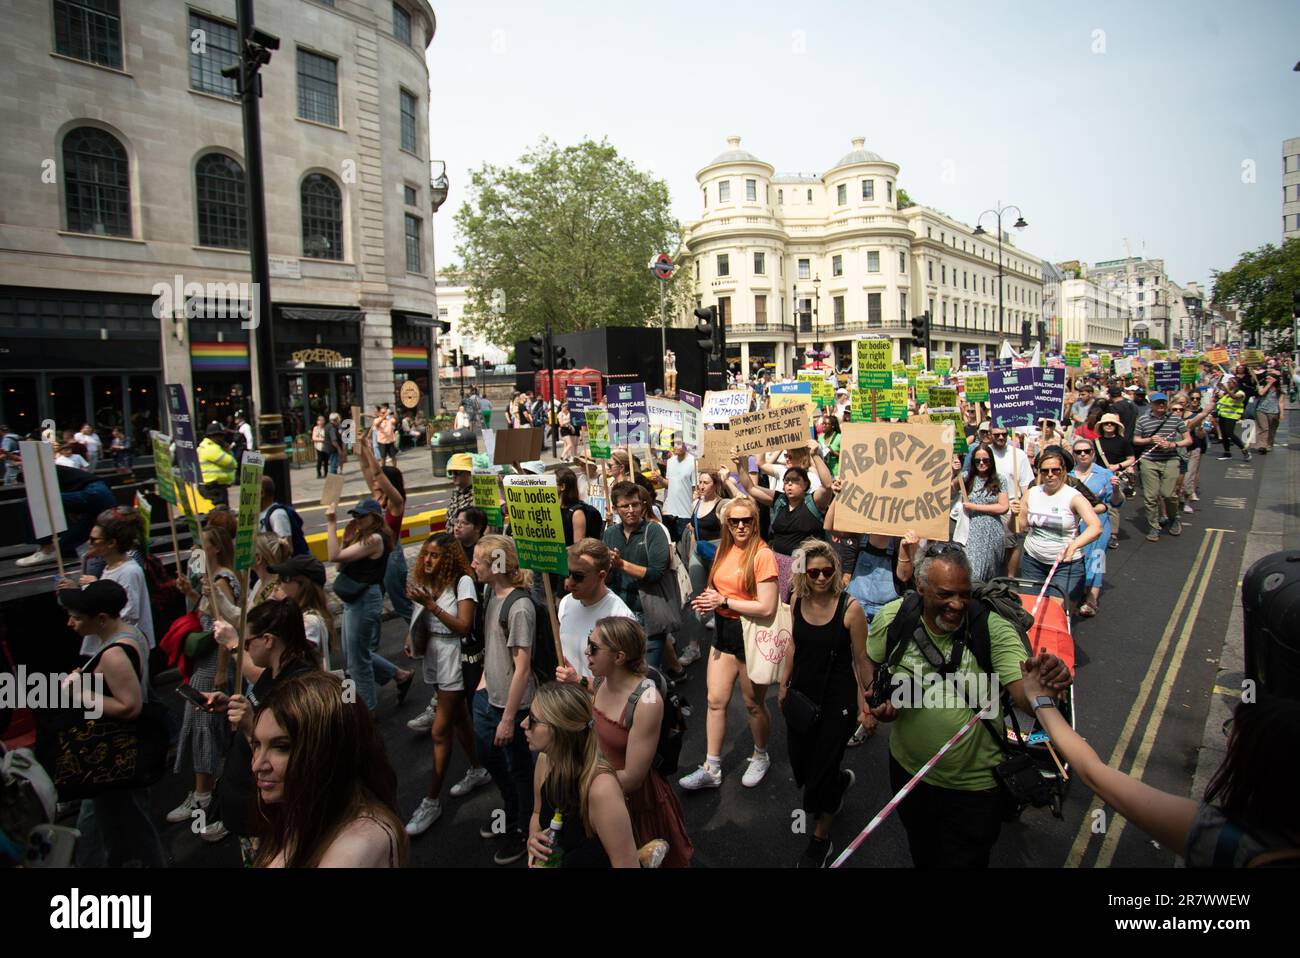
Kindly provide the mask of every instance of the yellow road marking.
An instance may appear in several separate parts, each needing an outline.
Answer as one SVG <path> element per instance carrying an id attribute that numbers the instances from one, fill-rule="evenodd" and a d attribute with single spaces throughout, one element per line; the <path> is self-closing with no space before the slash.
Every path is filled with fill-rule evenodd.
<path id="1" fill-rule="evenodd" d="M 1138 780 L 1142 779 L 1192 633 L 1215 565 L 1223 538 L 1220 534 L 1215 539 L 1205 566 L 1184 626 L 1159 691 L 1136 756 L 1128 774 Z M 1109 866 L 1126 825 L 1125 819 L 1116 814 L 1114 826 L 1106 831 L 1095 867 L 1104 868 Z"/>
<path id="2" fill-rule="evenodd" d="M 1238 688 L 1226 688 L 1219 685 L 1215 685 L 1212 690 L 1212 694 L 1219 694 L 1237 697 L 1241 696 L 1242 690 Z"/>
<path id="3" fill-rule="evenodd" d="M 1118 768 L 1126 753 L 1137 725 L 1139 716 L 1143 714 L 1170 641 L 1179 621 L 1191 590 L 1200 573 L 1200 567 L 1213 537 L 1207 530 L 1164 633 L 1153 654 L 1149 669 L 1140 686 L 1132 707 L 1125 722 L 1119 739 L 1107 762 L 1108 767 Z M 1080 827 L 1066 860 L 1065 867 L 1079 867 L 1092 837 L 1092 823 L 1094 819 L 1094 812 L 1102 807 L 1103 802 L 1095 795 L 1081 822 Z"/>

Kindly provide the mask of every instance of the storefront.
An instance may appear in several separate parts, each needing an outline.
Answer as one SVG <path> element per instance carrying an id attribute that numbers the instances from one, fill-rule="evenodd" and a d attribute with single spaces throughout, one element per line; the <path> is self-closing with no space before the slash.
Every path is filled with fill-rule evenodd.
<path id="1" fill-rule="evenodd" d="M 231 424 L 235 413 L 241 412 L 252 421 L 256 411 L 252 409 L 249 349 L 246 331 L 235 332 L 224 329 L 216 333 L 198 320 L 190 322 L 190 333 L 196 338 L 189 344 L 193 390 L 192 402 L 196 420 L 202 427 L 214 421 L 227 425 Z"/>
<path id="2" fill-rule="evenodd" d="M 349 418 L 351 406 L 362 404 L 361 326 L 363 315 L 359 310 L 277 306 L 275 327 L 277 376 L 286 436 L 309 434 L 317 418 L 337 411 L 344 419 Z"/>
<path id="3" fill-rule="evenodd" d="M 402 383 L 411 380 L 419 387 L 421 399 L 420 408 L 428 412 L 431 399 L 430 370 L 431 328 L 435 337 L 439 327 L 430 315 L 394 310 L 392 314 L 393 360 L 395 390 L 399 397 Z M 399 413 L 407 412 L 397 399 Z"/>

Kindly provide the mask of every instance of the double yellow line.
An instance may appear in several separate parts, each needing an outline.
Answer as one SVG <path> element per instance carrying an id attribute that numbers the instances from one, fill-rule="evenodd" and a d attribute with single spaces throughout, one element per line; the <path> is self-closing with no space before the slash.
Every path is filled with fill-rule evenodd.
<path id="1" fill-rule="evenodd" d="M 1151 753 L 1177 675 L 1182 663 L 1227 530 L 1207 528 L 1193 564 L 1124 725 L 1119 739 L 1107 762 L 1108 767 L 1120 769 L 1142 715 L 1149 716 L 1129 774 L 1141 780 Z M 1095 795 L 1084 817 L 1065 863 L 1066 867 L 1080 867 L 1093 837 L 1092 825 L 1096 812 L 1105 804 Z M 1112 812 L 1094 867 L 1108 867 L 1127 822 Z M 1184 624 L 1165 670 L 1164 663 L 1172 640 L 1181 620 Z M 1157 680 L 1163 670 L 1165 675 L 1152 708 L 1148 709 Z"/>

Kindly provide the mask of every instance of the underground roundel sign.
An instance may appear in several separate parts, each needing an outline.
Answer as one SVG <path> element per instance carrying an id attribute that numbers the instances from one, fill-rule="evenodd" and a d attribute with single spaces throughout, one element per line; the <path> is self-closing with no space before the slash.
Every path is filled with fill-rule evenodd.
<path id="1" fill-rule="evenodd" d="M 674 269 L 673 264 L 669 255 L 665 253 L 661 253 L 655 259 L 652 265 L 652 269 L 657 278 L 661 280 L 666 280 L 672 277 Z"/>

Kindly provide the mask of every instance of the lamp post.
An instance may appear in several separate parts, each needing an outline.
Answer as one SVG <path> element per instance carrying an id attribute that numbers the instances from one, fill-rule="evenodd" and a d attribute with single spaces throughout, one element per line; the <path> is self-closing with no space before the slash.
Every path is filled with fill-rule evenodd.
<path id="1" fill-rule="evenodd" d="M 430 377 L 429 400 L 429 417 L 431 422 L 436 417 L 440 402 L 440 388 L 437 359 L 438 345 L 438 334 L 442 332 L 441 323 L 435 315 L 434 322 L 429 325 L 429 369 Z M 431 211 L 434 215 L 445 202 L 449 194 L 449 182 L 444 161 L 431 161 L 431 174 L 430 195 Z M 435 311 L 436 307 L 436 264 L 435 266 Z"/>
<path id="2" fill-rule="evenodd" d="M 792 288 L 794 331 L 794 345 L 792 357 L 792 377 L 797 378 L 797 374 L 799 367 L 799 343 L 800 305 L 798 297 L 798 287 L 796 281 Z"/>
<path id="3" fill-rule="evenodd" d="M 1017 220 L 1012 227 L 1016 229 L 1023 229 L 1028 226 L 1020 209 L 1015 205 L 1001 206 L 999 201 L 999 205 L 994 209 L 984 211 L 977 219 L 977 225 L 974 231 L 974 236 L 983 236 L 987 234 L 980 223 L 985 215 L 994 214 L 997 222 L 998 278 L 998 330 L 1000 335 L 1004 335 L 1003 299 L 1002 220 L 1002 214 L 1014 209 L 1017 214 Z"/>
<path id="4" fill-rule="evenodd" d="M 813 336 L 813 341 L 812 346 L 815 351 L 819 350 L 819 297 L 820 279 L 819 274 L 816 274 L 813 281 L 814 289 L 814 299 L 813 326 L 812 330 Z"/>

